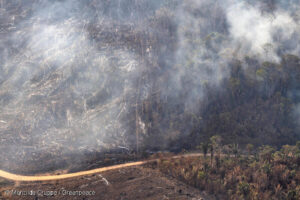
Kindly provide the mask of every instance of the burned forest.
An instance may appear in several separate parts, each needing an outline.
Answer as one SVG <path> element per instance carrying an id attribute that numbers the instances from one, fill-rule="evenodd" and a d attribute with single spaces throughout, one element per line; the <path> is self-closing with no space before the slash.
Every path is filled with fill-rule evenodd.
<path id="1" fill-rule="evenodd" d="M 220 138 L 219 146 L 225 147 L 219 152 L 224 155 L 228 146 L 245 155 L 250 144 L 257 150 L 268 145 L 278 151 L 283 145 L 295 145 L 300 135 L 300 0 L 219 0 L 215 1 L 203 0 L 77 0 L 0 0 L 0 169 L 21 174 L 33 174 L 65 169 L 73 172 L 143 159 L 160 152 L 172 153 L 202 151 L 209 152 L 212 147 L 211 138 Z M 169 163 L 158 165 L 163 172 L 180 173 L 181 167 Z M 196 182 L 181 175 L 182 179 L 195 186 L 205 187 L 206 182 Z M 297 163 L 299 169 L 299 150 Z M 231 196 L 237 198 L 238 193 Z"/>

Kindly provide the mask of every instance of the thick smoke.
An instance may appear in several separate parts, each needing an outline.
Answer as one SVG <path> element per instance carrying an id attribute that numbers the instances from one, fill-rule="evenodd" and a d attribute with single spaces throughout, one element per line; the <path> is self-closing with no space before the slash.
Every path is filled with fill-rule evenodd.
<path id="1" fill-rule="evenodd" d="M 96 41 L 91 38 L 91 33 L 88 27 L 106 26 L 112 23 L 119 23 L 101 13 L 94 14 L 86 2 L 68 1 L 42 2 L 36 1 L 20 2 L 4 2 L 3 22 L 9 24 L 8 20 L 14 20 L 16 14 L 14 9 L 19 8 L 24 14 L 24 18 L 10 24 L 13 31 L 4 32 L 1 38 L 1 116 L 2 142 L 1 146 L 7 157 L 1 159 L 2 162 L 11 158 L 13 163 L 18 160 L 25 162 L 33 159 L 39 153 L 45 153 L 57 156 L 68 153 L 76 154 L 81 151 L 104 151 L 118 146 L 128 148 L 129 143 L 125 134 L 127 128 L 122 125 L 119 120 L 127 111 L 128 107 L 126 102 L 134 98 L 136 81 L 143 69 L 139 56 L 125 46 L 110 46 L 107 41 Z M 108 30 L 108 34 L 117 34 L 117 30 Z M 114 29 L 109 25 L 107 29 Z"/>
<path id="2" fill-rule="evenodd" d="M 299 25 L 291 14 L 289 9 L 284 9 L 280 7 L 269 12 L 265 12 L 257 5 L 251 5 L 244 2 L 241 2 L 234 4 L 227 7 L 227 17 L 230 28 L 230 33 L 234 42 L 240 44 L 241 46 L 242 55 L 247 54 L 251 56 L 257 56 L 264 60 L 279 62 L 280 58 L 278 54 L 287 53 L 299 53 L 299 50 L 297 46 L 293 46 L 295 43 L 295 38 L 298 42 L 299 29 Z M 279 52 L 281 50 L 286 52 Z"/>
<path id="3" fill-rule="evenodd" d="M 238 59 L 242 61 L 247 56 L 255 57 L 261 62 L 267 61 L 280 62 L 281 55 L 289 53 L 299 55 L 300 30 L 299 23 L 299 1 L 244 1 L 240 0 L 212 1 L 205 0 L 167 1 L 137 1 L 133 0 L 119 1 L 96 0 L 80 1 L 67 0 L 63 1 L 41 1 L 37 0 L 19 1 L 9 1 L 1 0 L 0 35 L 0 102 L 1 106 L 0 119 L 0 148 L 5 154 L 0 154 L 1 165 L 8 168 L 13 162 L 25 162 L 33 160 L 47 151 L 47 155 L 58 157 L 68 154 L 79 154 L 83 152 L 102 152 L 114 149 L 136 150 L 138 142 L 141 147 L 161 149 L 165 148 L 169 141 L 177 139 L 182 135 L 189 134 L 191 129 L 199 119 L 182 124 L 186 119 L 180 116 L 181 109 L 192 116 L 202 108 L 209 89 L 222 90 L 222 82 L 230 73 L 231 63 Z M 158 132 L 164 132 L 164 136 L 156 144 L 146 141 L 152 137 L 156 137 Z M 159 102 L 166 106 L 162 109 L 154 103 Z M 152 116 L 145 117 L 143 113 L 152 111 Z M 161 116 L 155 121 L 152 117 L 157 114 Z M 171 123 L 178 121 L 182 127 Z M 151 101 L 152 109 L 147 107 Z"/>
<path id="4" fill-rule="evenodd" d="M 299 1 L 240 1 L 236 0 L 220 1 L 198 1 L 188 0 L 181 3 L 176 7 L 175 11 L 169 14 L 176 24 L 176 51 L 169 50 L 173 56 L 170 62 L 169 60 L 170 56 L 164 57 L 167 61 L 164 66 L 168 66 L 167 77 L 168 82 L 162 81 L 158 87 L 163 89 L 161 102 L 165 103 L 169 105 L 173 105 L 174 112 L 170 114 L 168 110 L 160 111 L 165 117 L 160 119 L 160 126 L 154 130 L 163 130 L 164 139 L 165 143 L 160 144 L 160 147 L 168 146 L 170 141 L 175 137 L 176 138 L 189 135 L 193 129 L 201 124 L 201 118 L 197 117 L 197 113 L 202 110 L 207 102 L 207 94 L 213 91 L 216 93 L 223 92 L 222 81 L 227 78 L 236 62 L 240 63 L 244 68 L 253 67 L 248 65 L 245 59 L 250 57 L 260 62 L 261 64 L 267 61 L 280 64 L 282 56 L 288 54 L 299 55 Z M 182 112 L 186 115 L 181 116 Z"/>
<path id="5" fill-rule="evenodd" d="M 294 4 L 290 4 L 286 2 L 273 2 L 272 6 L 262 1 L 251 1 L 251 4 L 246 1 L 230 0 L 213 2 L 207 1 L 185 1 L 180 5 L 176 11 L 178 42 L 178 47 L 174 64 L 176 66 L 175 73 L 172 74 L 175 84 L 176 90 L 183 90 L 183 86 L 182 81 L 191 81 L 190 88 L 184 88 L 190 91 L 186 102 L 194 109 L 195 103 L 200 98 L 204 96 L 205 90 L 203 87 L 208 85 L 218 86 L 223 79 L 227 76 L 231 68 L 230 64 L 234 60 L 238 59 L 243 61 L 246 56 L 258 58 L 261 62 L 268 61 L 280 63 L 280 55 L 289 53 L 299 55 L 299 32 L 300 28 L 296 13 L 300 9 L 296 9 Z M 175 92 L 172 87 L 171 92 Z"/>

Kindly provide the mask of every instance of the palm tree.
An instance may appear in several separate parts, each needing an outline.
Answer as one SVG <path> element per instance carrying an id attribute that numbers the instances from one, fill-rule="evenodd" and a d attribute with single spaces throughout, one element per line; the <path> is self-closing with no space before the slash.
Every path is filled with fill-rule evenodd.
<path id="1" fill-rule="evenodd" d="M 272 158 L 272 156 L 275 151 L 275 149 L 268 145 L 266 145 L 260 148 L 260 156 L 263 161 L 267 161 L 269 164 Z"/>
<path id="2" fill-rule="evenodd" d="M 212 167 L 212 163 L 214 155 L 214 146 L 211 144 L 209 144 L 210 152 L 211 160 L 210 158 L 211 164 Z"/>
<path id="3" fill-rule="evenodd" d="M 233 144 L 232 147 L 232 152 L 235 156 L 235 158 L 237 158 L 239 151 L 239 149 L 238 144 Z"/>
<path id="4" fill-rule="evenodd" d="M 205 161 L 206 159 L 206 157 L 208 152 L 209 144 L 208 142 L 203 142 L 205 143 L 201 143 L 201 146 L 200 144 L 204 157 Z"/>
<path id="5" fill-rule="evenodd" d="M 248 158 L 252 152 L 252 151 L 254 147 L 254 145 L 252 144 L 247 144 L 246 148 L 248 152 Z"/>
<path id="6" fill-rule="evenodd" d="M 211 137 L 210 140 L 211 143 L 210 144 L 211 160 L 211 164 L 212 166 L 212 161 L 214 157 L 214 151 L 217 151 L 218 155 L 219 158 L 220 156 L 221 137 L 219 135 L 215 135 Z"/>

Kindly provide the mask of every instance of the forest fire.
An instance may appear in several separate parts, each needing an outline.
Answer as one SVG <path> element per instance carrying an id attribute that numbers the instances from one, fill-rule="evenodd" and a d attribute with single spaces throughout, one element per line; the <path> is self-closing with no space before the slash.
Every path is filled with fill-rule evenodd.
<path id="1" fill-rule="evenodd" d="M 62 172 L 66 174 L 109 167 L 128 165 L 132 173 L 156 173 L 157 177 L 167 174 L 203 191 L 214 193 L 216 198 L 235 199 L 279 198 L 296 199 L 300 197 L 299 182 L 299 146 L 300 92 L 300 0 L 225 0 L 221 1 L 197 0 L 118 0 L 114 1 L 104 0 L 25 0 L 0 0 L 0 169 L 4 172 L 31 176 L 39 174 Z M 199 161 L 185 157 L 171 163 L 164 159 L 174 153 L 191 154 L 200 152 Z M 166 155 L 149 168 L 147 160 L 161 154 Z M 166 184 L 175 187 L 172 181 L 165 177 Z M 115 172 L 104 172 L 115 178 Z M 133 167 L 134 162 L 146 164 Z M 191 191 L 205 197 L 189 188 L 181 191 Z M 264 171 L 257 171 L 259 165 Z M 265 183 L 257 176 L 264 177 Z M 276 172 L 286 174 L 277 176 Z M 102 172 L 98 171 L 85 176 Z M 17 182 L 23 180 L 11 179 Z M 266 185 L 261 188 L 256 185 Z"/>

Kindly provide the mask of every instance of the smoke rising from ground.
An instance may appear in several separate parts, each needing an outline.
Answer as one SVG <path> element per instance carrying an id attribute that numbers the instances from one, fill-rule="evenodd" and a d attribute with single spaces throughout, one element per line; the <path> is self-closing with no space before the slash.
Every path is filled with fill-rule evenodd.
<path id="1" fill-rule="evenodd" d="M 230 72 L 232 62 L 237 59 L 243 60 L 246 56 L 255 57 L 262 62 L 267 61 L 280 62 L 281 55 L 289 53 L 299 55 L 299 12 L 298 1 L 250 1 L 233 0 L 221 1 L 194 0 L 180 1 L 136 1 L 132 0 L 120 1 L 42 1 L 34 0 L 13 2 L 1 0 L 0 73 L 0 101 L 1 105 L 0 118 L 0 131 L 1 151 L 5 151 L 6 157 L 0 157 L 6 167 L 10 165 L 9 159 L 14 158 L 15 162 L 22 157 L 21 162 L 35 159 L 37 153 L 46 152 L 50 155 L 60 156 L 69 153 L 79 153 L 84 151 L 99 152 L 114 149 L 125 149 L 134 150 L 137 142 L 142 147 L 149 137 L 159 132 L 166 132 L 160 142 L 146 146 L 156 145 L 160 148 L 165 148 L 169 140 L 178 138 L 182 134 L 188 134 L 197 121 L 188 123 L 179 129 L 175 124 L 170 124 L 172 120 L 184 121 L 185 117 L 171 118 L 181 109 L 192 114 L 200 109 L 209 89 L 222 90 L 222 82 Z M 162 117 L 160 122 L 152 121 L 151 117 L 143 117 L 143 110 L 152 110 L 144 106 L 145 102 L 156 102 L 159 98 L 167 108 L 161 109 L 157 106 L 155 110 Z M 178 109 L 174 110 L 176 105 L 181 105 Z M 136 134 L 140 135 L 137 140 Z"/>
<path id="2" fill-rule="evenodd" d="M 82 151 L 102 151 L 119 145 L 127 148 L 126 137 L 119 139 L 124 133 L 125 128 L 118 121 L 121 115 L 126 112 L 127 107 L 125 99 L 131 98 L 134 88 L 135 81 L 139 74 L 142 67 L 135 53 L 123 47 L 111 47 L 105 42 L 91 40 L 87 27 L 92 19 L 96 20 L 95 25 L 100 26 L 104 25 L 95 16 L 91 16 L 87 10 L 81 14 L 81 8 L 85 6 L 84 2 L 78 3 L 71 1 L 45 2 L 39 6 L 38 1 L 32 1 L 33 7 L 31 11 L 26 10 L 26 5 L 13 5 L 30 13 L 17 24 L 13 24 L 15 30 L 9 33 L 3 33 L 4 37 L 0 40 L 3 45 L 1 64 L 2 75 L 1 92 L 2 108 L 1 112 L 3 144 L 0 146 L 5 150 L 7 157 L 1 160 L 13 158 L 20 158 L 24 161 L 34 159 L 35 154 L 43 152 L 57 155 L 68 152 L 74 153 Z M 8 20 L 12 17 L 7 15 Z"/>

